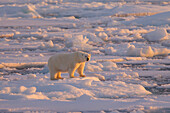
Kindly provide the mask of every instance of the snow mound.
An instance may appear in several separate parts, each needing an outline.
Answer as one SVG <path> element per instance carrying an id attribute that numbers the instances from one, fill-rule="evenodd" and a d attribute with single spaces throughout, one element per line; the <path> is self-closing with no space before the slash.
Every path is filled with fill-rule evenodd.
<path id="1" fill-rule="evenodd" d="M 154 48 L 153 50 L 150 46 L 143 48 L 137 48 L 133 45 L 132 45 L 128 48 L 127 53 L 128 56 L 141 57 L 146 57 L 161 56 L 167 56 L 170 52 L 170 50 L 166 48 L 158 49 Z"/>
<path id="2" fill-rule="evenodd" d="M 85 94 L 75 99 L 78 101 L 83 101 L 87 102 L 87 101 L 91 100 L 92 97 L 88 95 Z"/>
<path id="3" fill-rule="evenodd" d="M 47 62 L 31 62 L 29 63 L 4 63 L 0 64 L 0 68 L 8 67 L 11 68 L 23 69 L 25 68 L 36 67 L 34 68 L 39 67 L 45 67 L 43 66 L 47 64 Z"/>
<path id="4" fill-rule="evenodd" d="M 148 33 L 144 36 L 146 40 L 151 41 L 160 41 L 168 39 L 168 34 L 166 30 L 167 29 L 157 29 L 154 31 L 152 31 Z"/>
<path id="5" fill-rule="evenodd" d="M 105 81 L 105 77 L 103 75 L 94 73 L 93 74 L 89 74 L 86 76 L 91 77 L 96 77 L 101 81 Z"/>
<path id="6" fill-rule="evenodd" d="M 52 41 L 51 40 L 45 43 L 41 43 L 41 47 L 46 48 L 50 48 L 54 47 L 54 45 Z"/>
<path id="7" fill-rule="evenodd" d="M 47 30 L 49 32 L 60 32 L 65 30 L 58 27 L 48 27 Z"/>
<path id="8" fill-rule="evenodd" d="M 98 43 L 103 42 L 103 40 L 99 38 L 93 33 L 89 33 L 85 36 L 90 40 L 88 41 L 93 41 L 94 43 Z"/>
<path id="9" fill-rule="evenodd" d="M 150 5 L 144 4 L 146 5 L 140 4 L 141 5 L 133 4 L 129 4 L 123 5 L 124 4 L 120 5 L 113 10 L 113 13 L 116 14 L 112 16 L 116 16 L 119 17 L 134 16 L 143 16 L 155 14 L 155 13 L 160 12 L 160 8 L 161 9 L 165 11 L 170 11 L 166 8 L 169 6 L 165 7 L 161 7 L 157 5 Z M 125 0 L 128 1 L 133 1 L 133 2 L 136 0 Z M 141 0 L 140 1 L 141 3 Z"/>
<path id="10" fill-rule="evenodd" d="M 170 50 L 166 48 L 161 48 L 163 49 L 154 49 L 154 51 L 155 57 L 156 55 L 159 56 L 167 56 L 170 52 Z"/>
<path id="11" fill-rule="evenodd" d="M 93 72 L 104 71 L 110 71 L 114 70 L 118 68 L 116 64 L 117 63 L 115 63 L 111 61 L 101 61 L 103 62 L 98 63 L 100 62 L 95 62 L 89 63 L 86 65 L 85 70 Z"/>
<path id="12" fill-rule="evenodd" d="M 149 25 L 155 25 L 156 26 L 169 24 L 170 22 L 169 17 L 170 19 L 170 11 L 166 12 L 160 13 L 150 16 L 148 16 L 141 18 L 137 19 L 127 22 L 124 23 L 127 24 L 135 24 L 144 26 Z"/>
<path id="13" fill-rule="evenodd" d="M 162 42 L 162 46 L 170 47 L 170 39 Z"/>
<path id="14" fill-rule="evenodd" d="M 66 47 L 71 48 L 69 47 L 73 47 L 81 49 L 86 49 L 84 50 L 89 49 L 93 47 L 87 43 L 89 39 L 88 38 L 83 36 L 84 35 L 75 35 L 77 36 L 73 36 L 73 37 L 68 39 L 66 43 Z"/>
<path id="15" fill-rule="evenodd" d="M 0 38 L 9 37 L 13 37 L 14 35 L 14 33 L 10 33 L 8 32 L 9 33 L 5 32 L 0 32 Z"/>
<path id="16" fill-rule="evenodd" d="M 109 40 L 108 39 L 108 35 L 104 32 L 99 32 L 98 37 L 105 41 Z"/>
<path id="17" fill-rule="evenodd" d="M 34 74 L 30 74 L 26 77 L 29 79 L 33 79 L 36 78 L 36 75 Z"/>
<path id="18" fill-rule="evenodd" d="M 105 50 L 105 54 L 108 55 L 112 55 L 116 52 L 118 51 L 116 50 L 112 47 L 107 47 Z"/>
<path id="19" fill-rule="evenodd" d="M 143 86 L 135 84 L 129 84 L 124 82 L 118 81 L 111 81 L 113 82 L 107 81 L 103 82 L 98 79 L 106 80 L 105 79 L 102 75 L 98 74 L 91 74 L 90 77 L 81 78 L 67 79 L 56 81 L 49 81 L 45 77 L 43 81 L 37 77 L 35 79 L 37 80 L 28 79 L 30 78 L 23 80 L 18 80 L 18 84 L 12 83 L 8 84 L 6 87 L 4 83 L 3 86 L 5 86 L 0 88 L 0 99 L 12 100 L 19 99 L 29 99 L 27 100 L 33 99 L 37 99 L 50 100 L 48 99 L 55 100 L 76 100 L 74 99 L 81 100 L 86 97 L 89 98 L 118 98 L 136 96 L 152 94 L 150 92 L 146 90 Z M 16 86 L 17 87 L 12 86 L 15 84 Z M 24 86 L 21 84 L 25 83 Z M 33 83 L 34 87 L 31 86 Z"/>
<path id="20" fill-rule="evenodd" d="M 102 63 L 103 67 L 103 70 L 106 71 L 111 71 L 117 69 L 117 67 L 116 63 L 112 62 L 109 62 L 107 61 Z"/>
<path id="21" fill-rule="evenodd" d="M 16 6 L 1 6 L 0 8 L 1 12 L 0 13 L 0 17 L 5 17 L 3 16 L 12 17 L 16 17 L 29 18 L 27 17 L 34 18 L 41 18 L 41 17 L 35 10 L 35 6 L 31 5 L 20 5 Z"/>
<path id="22" fill-rule="evenodd" d="M 20 87 L 15 88 L 17 87 L 6 87 L 2 88 L 0 93 L 3 94 L 8 94 L 13 93 L 18 94 L 16 93 L 20 94 L 22 93 L 25 94 L 32 94 L 36 92 L 36 87 L 31 87 L 29 88 L 24 86 L 20 86 Z"/>
<path id="23" fill-rule="evenodd" d="M 103 65 L 101 64 L 102 65 L 97 65 L 88 63 L 85 68 L 85 70 L 93 72 L 98 72 L 102 71 L 102 69 Z"/>
<path id="24" fill-rule="evenodd" d="M 166 85 L 162 85 L 157 88 L 170 88 L 170 84 L 164 84 Z"/>
<path id="25" fill-rule="evenodd" d="M 54 44 L 52 40 L 47 41 L 49 42 L 42 42 L 40 46 L 37 48 L 42 49 L 46 49 L 54 51 L 60 51 L 65 47 L 62 47 L 62 46 L 58 44 Z M 43 55 L 41 54 L 39 55 L 43 57 Z"/>

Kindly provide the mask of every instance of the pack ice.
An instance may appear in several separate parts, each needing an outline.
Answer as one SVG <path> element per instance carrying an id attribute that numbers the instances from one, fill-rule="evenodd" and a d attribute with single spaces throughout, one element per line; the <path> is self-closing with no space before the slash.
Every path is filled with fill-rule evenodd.
<path id="1" fill-rule="evenodd" d="M 47 112 L 51 113 L 62 112 L 108 112 L 119 113 L 126 112 L 130 113 L 163 112 L 168 113 L 170 109 L 170 36 L 169 38 L 170 29 L 169 25 L 170 21 L 170 0 L 92 0 L 17 0 L 13 1 L 9 0 L 1 0 L 0 3 L 0 112 Z M 91 60 L 86 63 L 84 70 L 85 77 L 83 78 L 75 71 L 75 78 L 69 78 L 68 73 L 62 73 L 63 80 L 59 80 L 51 81 L 47 64 L 49 58 L 57 53 L 71 53 L 77 51 L 82 51 L 91 54 Z"/>

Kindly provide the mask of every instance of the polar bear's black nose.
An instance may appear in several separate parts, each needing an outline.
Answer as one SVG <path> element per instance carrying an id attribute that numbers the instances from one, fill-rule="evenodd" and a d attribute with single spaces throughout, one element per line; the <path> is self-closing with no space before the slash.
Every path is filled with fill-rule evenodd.
<path id="1" fill-rule="evenodd" d="M 87 56 L 87 61 L 89 61 L 89 58 Z"/>

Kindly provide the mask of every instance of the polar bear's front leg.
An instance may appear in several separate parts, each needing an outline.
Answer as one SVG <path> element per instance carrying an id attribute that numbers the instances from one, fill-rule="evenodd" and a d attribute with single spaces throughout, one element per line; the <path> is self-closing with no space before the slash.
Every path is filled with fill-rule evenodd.
<path id="1" fill-rule="evenodd" d="M 83 63 L 81 63 L 77 70 L 77 72 L 78 72 L 80 77 L 86 77 L 83 72 L 84 71 L 85 63 L 84 61 Z"/>
<path id="2" fill-rule="evenodd" d="M 80 65 L 81 64 L 74 64 L 76 65 L 72 65 L 69 69 L 68 71 L 69 73 L 70 78 L 74 78 L 74 73 L 76 70 Z"/>
<path id="3" fill-rule="evenodd" d="M 74 74 L 75 70 L 73 67 L 73 69 L 69 69 L 68 73 L 69 71 L 69 74 L 70 78 L 74 78 Z"/>

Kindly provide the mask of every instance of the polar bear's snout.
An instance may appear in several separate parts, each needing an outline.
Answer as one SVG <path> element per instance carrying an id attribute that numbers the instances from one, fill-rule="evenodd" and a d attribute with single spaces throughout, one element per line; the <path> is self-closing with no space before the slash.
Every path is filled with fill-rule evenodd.
<path id="1" fill-rule="evenodd" d="M 87 61 L 89 61 L 89 58 L 87 56 Z"/>
<path id="2" fill-rule="evenodd" d="M 86 56 L 85 55 L 86 61 L 89 61 L 91 56 L 90 54 Z"/>

